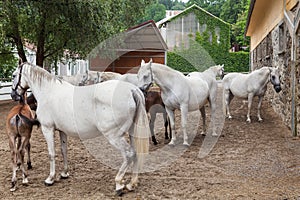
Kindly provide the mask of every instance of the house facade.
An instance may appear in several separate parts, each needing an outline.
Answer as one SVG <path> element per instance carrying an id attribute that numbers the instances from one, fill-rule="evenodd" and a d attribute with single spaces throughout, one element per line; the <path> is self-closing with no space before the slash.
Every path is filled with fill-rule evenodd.
<path id="1" fill-rule="evenodd" d="M 300 72 L 298 59 L 300 59 L 300 39 L 299 26 L 300 6 L 298 0 L 271 0 L 267 1 L 263 0 L 251 0 L 246 29 L 246 35 L 251 37 L 250 49 L 251 59 L 251 70 L 255 70 L 264 66 L 277 67 L 280 69 L 281 77 L 282 92 L 278 94 L 269 86 L 266 97 L 271 102 L 274 109 L 280 116 L 286 125 L 290 128 L 293 135 L 296 135 L 300 133 L 300 96 L 299 92 L 300 86 Z"/>
<path id="2" fill-rule="evenodd" d="M 164 19 L 156 23 L 170 51 L 175 48 L 180 47 L 190 48 L 189 39 L 191 38 L 195 39 L 197 34 L 203 34 L 205 31 L 209 36 L 209 41 L 212 42 L 216 37 L 216 43 L 221 44 L 230 45 L 230 24 L 217 17 L 206 11 L 200 7 L 194 4 L 188 8 L 172 16 L 167 17 Z"/>

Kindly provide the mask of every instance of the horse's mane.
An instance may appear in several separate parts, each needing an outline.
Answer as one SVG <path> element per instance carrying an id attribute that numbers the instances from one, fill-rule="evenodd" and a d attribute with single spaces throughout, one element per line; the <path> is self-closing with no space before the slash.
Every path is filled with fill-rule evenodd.
<path id="1" fill-rule="evenodd" d="M 169 66 L 158 63 L 152 63 L 151 67 L 152 66 L 156 67 L 155 66 L 159 69 L 162 69 L 167 72 L 174 73 L 181 76 L 184 76 L 184 74 L 174 69 L 173 69 L 170 67 Z"/>
<path id="2" fill-rule="evenodd" d="M 111 72 L 102 72 L 101 75 L 101 79 L 105 81 L 114 79 L 118 79 L 121 75 L 119 73 Z"/>
<path id="3" fill-rule="evenodd" d="M 48 82 L 54 82 L 58 80 L 55 76 L 51 74 L 47 71 L 41 67 L 28 63 L 23 63 L 23 68 L 25 67 L 27 68 L 22 70 L 27 70 L 30 80 L 34 80 L 37 81 L 37 82 L 40 86 L 42 82 L 46 80 Z M 29 67 L 26 67 L 27 66 Z"/>
<path id="4" fill-rule="evenodd" d="M 223 66 L 221 65 L 215 65 L 210 67 L 205 70 L 204 69 L 204 73 L 206 71 L 213 71 L 217 70 L 221 67 Z"/>

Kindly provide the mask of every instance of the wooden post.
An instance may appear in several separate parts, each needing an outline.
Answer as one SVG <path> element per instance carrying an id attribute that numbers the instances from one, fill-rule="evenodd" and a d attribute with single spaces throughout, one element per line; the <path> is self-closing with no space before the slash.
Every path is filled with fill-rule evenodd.
<path id="1" fill-rule="evenodd" d="M 286 22 L 288 29 L 292 39 L 291 56 L 291 80 L 292 78 L 291 85 L 292 100 L 291 107 L 291 128 L 292 134 L 293 136 L 297 136 L 297 111 L 296 104 L 297 106 L 296 87 L 296 79 L 295 70 L 296 64 L 297 44 L 297 30 L 299 26 L 300 17 L 299 12 L 299 2 L 297 5 L 296 17 L 291 11 L 286 11 L 286 0 L 283 1 L 284 14 L 284 18 Z"/>

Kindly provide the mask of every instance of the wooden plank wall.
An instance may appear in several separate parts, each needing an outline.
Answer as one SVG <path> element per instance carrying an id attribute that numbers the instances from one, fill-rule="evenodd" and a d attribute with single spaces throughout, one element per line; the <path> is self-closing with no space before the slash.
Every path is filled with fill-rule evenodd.
<path id="1" fill-rule="evenodd" d="M 127 73 L 137 73 L 138 70 L 142 59 L 143 59 L 147 62 L 152 58 L 153 62 L 164 64 L 165 64 L 165 52 L 142 51 L 141 51 L 133 51 L 124 54 L 117 59 L 113 61 L 108 60 L 110 59 L 105 59 L 97 57 L 93 59 L 90 60 L 90 70 L 99 71 L 108 71 L 117 72 L 122 74 Z"/>

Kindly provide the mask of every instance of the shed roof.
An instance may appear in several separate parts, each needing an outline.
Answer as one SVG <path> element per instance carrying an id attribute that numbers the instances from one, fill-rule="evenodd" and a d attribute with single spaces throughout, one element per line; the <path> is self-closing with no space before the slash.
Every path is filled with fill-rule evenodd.
<path id="1" fill-rule="evenodd" d="M 168 49 L 167 45 L 161 35 L 154 21 L 150 20 L 136 26 L 130 28 L 125 32 L 125 36 L 124 40 L 125 46 L 119 51 L 137 51 L 135 50 L 142 51 L 165 51 Z"/>
<path id="2" fill-rule="evenodd" d="M 193 4 L 193 5 L 187 8 L 180 13 L 178 13 L 178 14 L 171 17 L 168 17 L 163 19 L 156 23 L 157 27 L 160 28 L 161 28 L 162 25 L 173 20 L 173 19 L 178 17 L 181 16 L 185 15 L 191 11 L 191 10 L 196 9 L 201 11 L 205 13 L 213 18 L 215 18 L 222 22 L 226 24 L 230 24 L 227 22 L 226 22 L 218 17 L 212 14 L 195 4 Z"/>

